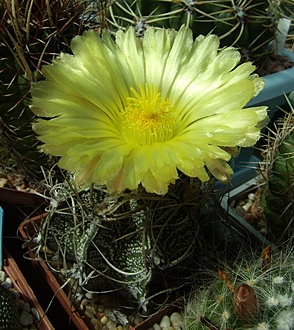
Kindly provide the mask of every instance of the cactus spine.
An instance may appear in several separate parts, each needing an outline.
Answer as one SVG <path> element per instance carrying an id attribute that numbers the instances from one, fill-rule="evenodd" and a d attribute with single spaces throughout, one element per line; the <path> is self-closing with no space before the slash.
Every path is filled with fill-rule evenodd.
<path id="1" fill-rule="evenodd" d="M 261 201 L 263 212 L 270 235 L 275 239 L 285 238 L 293 234 L 294 224 L 293 218 L 294 216 L 294 110 L 291 105 L 288 112 L 283 118 L 276 122 L 276 130 L 269 133 L 268 141 L 268 145 L 264 152 L 264 165 L 261 171 L 262 176 L 264 179 L 262 184 Z"/>
<path id="2" fill-rule="evenodd" d="M 1 153 L 0 166 L 4 171 L 9 168 L 31 179 L 44 178 L 40 167 L 51 167 L 53 160 L 38 150 L 39 143 L 31 127 L 35 117 L 29 108 L 30 102 L 30 88 L 32 83 L 42 79 L 41 66 L 45 63 L 49 63 L 53 57 L 63 51 L 69 51 L 69 43 L 74 36 L 81 33 L 87 28 L 97 28 L 99 19 L 98 11 L 91 8 L 83 0 L 73 1 L 69 0 L 52 2 L 37 0 L 1 1 L 0 8 L 0 51 L 1 55 L 0 64 L 0 149 Z"/>
<path id="3" fill-rule="evenodd" d="M 247 0 L 204 1 L 171 0 L 167 1 L 154 0 L 140 1 L 117 0 L 109 9 L 108 21 L 111 26 L 117 28 L 125 28 L 130 25 L 136 26 L 139 34 L 144 34 L 144 26 L 148 25 L 152 25 L 160 27 L 179 29 L 181 25 L 185 24 L 192 30 L 195 38 L 201 34 L 215 33 L 220 37 L 222 46 L 234 46 L 239 47 L 243 56 L 244 60 L 257 60 L 262 56 L 269 52 L 268 47 L 269 42 L 275 38 L 276 24 L 273 13 L 269 10 L 272 8 L 268 0 L 261 0 L 257 1 Z"/>
<path id="4" fill-rule="evenodd" d="M 245 330 L 265 330 L 273 329 L 280 330 L 293 329 L 294 325 L 294 305 L 293 269 L 294 264 L 293 251 L 276 251 L 272 255 L 270 245 L 263 250 L 261 257 L 255 254 L 241 256 L 240 260 L 235 262 L 233 268 L 226 265 L 218 271 L 219 275 L 209 284 L 198 290 L 196 290 L 189 300 L 185 308 L 184 316 L 185 320 L 185 329 L 190 330 L 213 329 L 226 330 L 224 329 Z"/>

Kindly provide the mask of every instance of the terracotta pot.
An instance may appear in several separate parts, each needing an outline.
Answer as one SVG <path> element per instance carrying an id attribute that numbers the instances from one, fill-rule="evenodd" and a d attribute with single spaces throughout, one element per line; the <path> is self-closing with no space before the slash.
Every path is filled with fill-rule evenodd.
<path id="1" fill-rule="evenodd" d="M 73 323 L 76 329 L 89 329 L 85 322 L 83 318 L 78 312 L 68 298 L 64 290 L 62 290 L 59 283 L 46 264 L 46 263 L 39 259 L 35 261 L 35 255 L 33 251 L 34 245 L 33 243 L 29 243 L 28 247 L 30 256 L 32 260 L 33 265 L 40 275 L 45 281 L 49 286 L 52 292 L 52 299 L 54 295 L 58 300 L 66 313 L 69 317 L 70 322 Z M 33 237 L 36 233 L 35 226 L 39 227 L 42 220 L 46 217 L 47 213 L 42 214 L 44 215 L 34 217 L 34 218 L 26 220 L 20 225 L 19 230 L 20 233 L 25 240 L 29 240 L 29 237 Z"/>
<path id="2" fill-rule="evenodd" d="M 34 323 L 39 330 L 53 330 L 54 328 L 40 305 L 33 291 L 22 274 L 19 268 L 9 252 L 4 247 L 5 258 L 3 264 L 4 271 L 11 280 L 15 289 L 19 291 L 21 295 L 23 300 L 29 304 L 31 308 L 35 308 L 37 311 L 39 316 L 39 320 L 34 319 Z"/>
<path id="3" fill-rule="evenodd" d="M 20 206 L 33 207 L 38 207 L 41 205 L 45 203 L 45 198 L 41 196 L 34 193 L 23 191 L 21 191 L 14 189 L 4 187 L 0 187 L 0 202 L 10 203 L 14 205 Z"/>

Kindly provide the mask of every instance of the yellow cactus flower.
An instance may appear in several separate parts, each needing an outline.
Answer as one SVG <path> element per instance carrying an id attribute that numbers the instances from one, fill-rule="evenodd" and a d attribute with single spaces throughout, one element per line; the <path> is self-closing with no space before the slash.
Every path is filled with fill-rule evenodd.
<path id="1" fill-rule="evenodd" d="M 219 50 L 219 39 L 216 35 L 200 36 L 194 41 L 190 30 L 184 27 L 178 31 L 148 27 L 142 39 L 138 39 L 133 28 L 117 32 L 115 41 L 107 31 L 100 37 L 93 31 L 88 31 L 72 40 L 71 47 L 73 55 L 63 53 L 42 69 L 46 80 L 35 84 L 32 89 L 33 99 L 31 109 L 39 118 L 33 127 L 43 144 L 42 151 L 60 157 L 59 167 L 74 172 L 78 183 L 84 186 L 93 183 L 106 185 L 110 193 L 119 193 L 127 189 L 136 190 L 140 184 L 149 192 L 164 195 L 170 183 L 174 183 L 180 171 L 191 177 L 198 177 L 203 181 L 210 180 L 209 172 L 219 180 L 226 183 L 233 174 L 228 162 L 232 156 L 232 148 L 252 146 L 259 138 L 260 124 L 267 116 L 266 107 L 244 108 L 247 102 L 263 88 L 263 81 L 253 73 L 255 67 L 250 63 L 239 64 L 241 54 L 234 48 L 230 47 Z"/>

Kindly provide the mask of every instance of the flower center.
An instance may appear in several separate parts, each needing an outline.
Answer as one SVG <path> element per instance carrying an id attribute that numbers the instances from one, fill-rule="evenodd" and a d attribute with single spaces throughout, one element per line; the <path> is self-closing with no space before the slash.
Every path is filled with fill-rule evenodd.
<path id="1" fill-rule="evenodd" d="M 162 100 L 161 95 L 155 86 L 146 84 L 144 88 L 141 84 L 139 87 L 139 94 L 133 87 L 131 90 L 135 97 L 128 97 L 126 106 L 122 113 L 122 117 L 123 121 L 122 130 L 124 136 L 129 143 L 134 143 L 140 145 L 151 145 L 157 142 L 163 142 L 171 138 L 173 134 L 173 129 L 175 120 L 172 114 L 172 107 L 167 100 Z"/>

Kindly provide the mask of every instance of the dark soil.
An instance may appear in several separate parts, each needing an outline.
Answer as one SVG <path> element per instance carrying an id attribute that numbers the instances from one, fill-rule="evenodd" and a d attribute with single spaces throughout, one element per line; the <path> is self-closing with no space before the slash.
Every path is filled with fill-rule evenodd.
<path id="1" fill-rule="evenodd" d="M 258 66 L 257 64 L 257 68 L 256 72 L 257 72 L 259 76 L 264 76 L 282 71 L 286 69 L 291 69 L 294 65 L 294 64 L 288 57 L 279 55 L 272 54 L 268 54 Z"/>

